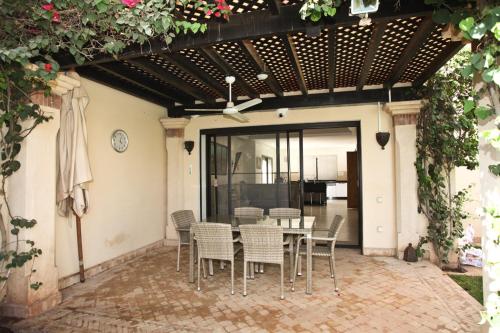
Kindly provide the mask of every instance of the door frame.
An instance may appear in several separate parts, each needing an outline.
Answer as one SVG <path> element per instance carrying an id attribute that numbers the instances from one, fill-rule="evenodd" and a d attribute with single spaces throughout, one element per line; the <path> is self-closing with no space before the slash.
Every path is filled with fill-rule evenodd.
<path id="1" fill-rule="evenodd" d="M 263 134 L 278 132 L 282 132 L 295 131 L 299 132 L 299 139 L 300 161 L 301 167 L 300 171 L 301 197 L 303 199 L 303 130 L 313 129 L 336 128 L 352 127 L 356 128 L 358 168 L 358 180 L 359 184 L 358 189 L 359 193 L 358 204 L 358 224 L 359 222 L 358 232 L 359 246 L 344 246 L 351 247 L 360 248 L 363 254 L 363 222 L 364 218 L 363 209 L 363 187 L 362 168 L 361 121 L 339 121 L 337 122 L 301 123 L 294 124 L 274 125 L 250 126 L 243 126 L 220 128 L 201 129 L 200 132 L 199 142 L 201 142 L 203 136 L 228 136 L 228 145 L 230 146 L 230 137 L 236 135 Z M 210 175 L 208 155 L 210 150 L 210 143 L 207 139 L 205 152 L 206 156 L 206 165 L 202 166 L 202 156 L 203 152 L 200 148 L 200 169 L 206 167 L 206 178 L 209 179 Z M 200 172 L 200 219 L 203 211 L 203 204 L 201 199 L 203 196 L 203 180 Z M 303 211 L 303 200 L 300 201 L 301 210 Z M 210 190 L 207 185 L 206 191 L 209 192 Z M 228 149 L 230 157 L 230 147 Z"/>

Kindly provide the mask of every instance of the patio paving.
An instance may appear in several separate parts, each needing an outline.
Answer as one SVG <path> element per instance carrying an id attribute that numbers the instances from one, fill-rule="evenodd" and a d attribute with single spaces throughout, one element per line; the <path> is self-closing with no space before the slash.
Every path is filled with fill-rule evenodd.
<path id="1" fill-rule="evenodd" d="M 255 280 L 249 280 L 248 296 L 242 297 L 242 260 L 237 260 L 236 269 L 235 295 L 230 294 L 230 269 L 221 271 L 216 267 L 214 276 L 202 281 L 202 291 L 198 293 L 194 284 L 188 282 L 187 248 L 183 248 L 181 273 L 175 271 L 176 250 L 165 246 L 87 280 L 84 284 L 75 285 L 63 291 L 63 302 L 56 308 L 38 317 L 17 322 L 10 327 L 16 332 L 244 332 L 305 332 L 479 332 L 479 311 L 481 306 L 445 274 L 427 261 L 411 264 L 392 258 L 368 257 L 359 255 L 358 251 L 349 249 L 338 249 L 336 254 L 341 296 L 335 294 L 326 259 L 317 258 L 313 275 L 313 295 L 305 295 L 305 277 L 299 277 L 295 292 L 285 289 L 285 300 L 279 300 L 279 268 L 267 264 L 265 274 L 256 274 Z"/>

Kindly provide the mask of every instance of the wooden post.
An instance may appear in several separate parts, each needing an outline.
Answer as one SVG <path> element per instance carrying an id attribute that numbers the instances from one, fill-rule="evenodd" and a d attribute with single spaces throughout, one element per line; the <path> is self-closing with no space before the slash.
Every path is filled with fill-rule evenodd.
<path id="1" fill-rule="evenodd" d="M 81 220 L 79 216 L 73 211 L 74 214 L 76 218 L 76 222 L 77 240 L 78 251 L 79 269 L 80 282 L 82 283 L 85 282 L 85 274 L 84 270 L 83 253 L 82 241 L 81 230 Z"/>

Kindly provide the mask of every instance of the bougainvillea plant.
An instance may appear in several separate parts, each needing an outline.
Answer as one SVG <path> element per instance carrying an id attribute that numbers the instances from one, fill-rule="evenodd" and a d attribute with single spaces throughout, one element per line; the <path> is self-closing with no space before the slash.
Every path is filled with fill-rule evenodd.
<path id="1" fill-rule="evenodd" d="M 49 120 L 42 112 L 40 107 L 31 101 L 31 97 L 34 92 L 50 93 L 49 81 L 54 79 L 60 68 L 55 55 L 70 54 L 79 64 L 100 54 L 119 55 L 129 44 L 142 45 L 146 50 L 150 39 L 162 40 L 167 47 L 178 34 L 190 34 L 203 33 L 207 27 L 206 23 L 194 22 L 185 19 L 180 15 L 176 6 L 192 8 L 208 17 L 218 17 L 228 19 L 231 11 L 225 0 L 182 0 L 174 1 L 152 0 L 0 0 L 0 180 L 4 211 L 0 224 L 0 300 L 4 293 L 7 280 L 11 270 L 31 262 L 42 253 L 32 240 L 23 238 L 21 230 L 35 227 L 36 221 L 28 217 L 13 216 L 5 189 L 9 177 L 22 167 L 18 158 L 23 140 L 41 123 Z M 32 282 L 31 287 L 35 289 L 40 288 L 41 282 Z"/>
<path id="2" fill-rule="evenodd" d="M 454 192 L 451 184 L 454 170 L 458 167 L 465 167 L 471 170 L 475 169 L 478 165 L 477 157 L 478 151 L 477 122 L 473 114 L 463 109 L 462 100 L 471 94 L 472 86 L 472 79 L 462 76 L 460 70 L 470 57 L 470 51 L 464 49 L 427 81 L 419 90 L 422 99 L 426 101 L 418 117 L 416 142 L 417 154 L 415 163 L 418 180 L 417 192 L 419 201 L 419 212 L 425 215 L 428 221 L 427 236 L 421 238 L 418 247 L 419 252 L 423 253 L 422 245 L 427 242 L 431 243 L 438 260 L 438 266 L 449 264 L 449 254 L 453 251 L 461 251 L 456 246 L 456 241 L 463 237 L 463 220 L 468 216 L 462 207 L 468 198 L 468 187 Z"/>

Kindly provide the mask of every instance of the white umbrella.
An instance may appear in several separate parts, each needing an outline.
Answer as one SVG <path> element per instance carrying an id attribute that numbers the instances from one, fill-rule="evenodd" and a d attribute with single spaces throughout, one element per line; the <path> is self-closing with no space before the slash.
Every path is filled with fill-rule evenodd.
<path id="1" fill-rule="evenodd" d="M 87 149 L 87 135 L 85 117 L 85 110 L 89 102 L 89 98 L 85 90 L 80 84 L 80 76 L 75 72 L 66 72 L 67 80 L 61 75 L 57 81 L 72 84 L 72 89 L 68 89 L 66 93 L 62 95 L 62 99 L 60 127 L 57 139 L 58 172 L 57 183 L 57 202 L 59 214 L 63 216 L 69 216 L 72 211 L 76 217 L 80 273 L 80 280 L 84 282 L 83 254 L 81 240 L 81 230 L 80 219 L 87 211 L 89 206 L 88 183 L 92 181 L 92 177 Z"/>

